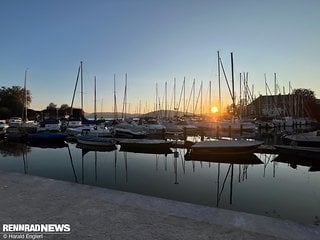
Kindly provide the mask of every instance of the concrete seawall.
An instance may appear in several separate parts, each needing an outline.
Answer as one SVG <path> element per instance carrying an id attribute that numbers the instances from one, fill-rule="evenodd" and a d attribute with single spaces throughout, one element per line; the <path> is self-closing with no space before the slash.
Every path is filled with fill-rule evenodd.
<path id="1" fill-rule="evenodd" d="M 289 239 L 298 240 L 302 239 L 311 240 L 320 239 L 320 227 L 300 224 L 294 222 L 251 214 L 220 209 L 135 194 L 56 180 L 14 173 L 0 172 L 0 224 L 11 223 L 66 223 L 71 225 L 71 233 L 59 235 L 44 235 L 43 239 L 238 239 Z"/>

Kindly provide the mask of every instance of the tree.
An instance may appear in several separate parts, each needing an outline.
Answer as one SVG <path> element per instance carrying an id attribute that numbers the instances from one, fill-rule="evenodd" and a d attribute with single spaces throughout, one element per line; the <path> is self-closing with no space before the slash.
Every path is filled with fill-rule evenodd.
<path id="1" fill-rule="evenodd" d="M 316 100 L 315 94 L 314 91 L 313 91 L 309 89 L 305 89 L 299 88 L 301 89 L 294 89 L 292 93 L 294 95 L 296 95 L 303 96 L 305 100 L 307 100 L 311 102 L 315 102 Z"/>
<path id="2" fill-rule="evenodd" d="M 56 110 L 57 109 L 57 105 L 51 102 L 47 107 L 47 110 Z"/>
<path id="3" fill-rule="evenodd" d="M 317 104 L 315 95 L 314 91 L 313 91 L 309 89 L 305 89 L 299 88 L 301 89 L 294 89 L 292 93 L 295 97 L 297 103 L 298 102 L 302 107 L 303 115 L 306 116 L 320 120 L 320 106 Z"/>
<path id="4" fill-rule="evenodd" d="M 60 110 L 67 110 L 69 108 L 68 104 L 63 104 L 60 106 Z"/>
<path id="5" fill-rule="evenodd" d="M 27 100 L 26 104 L 27 108 L 30 104 L 31 102 L 31 94 L 29 90 L 27 90 L 27 98 L 26 98 L 25 97 L 25 91 L 22 87 L 18 86 L 13 86 L 8 88 L 6 87 L 1 87 L 0 92 L 0 118 L 8 118 L 14 116 L 22 116 L 23 110 L 24 110 L 24 106 L 25 98 Z"/>

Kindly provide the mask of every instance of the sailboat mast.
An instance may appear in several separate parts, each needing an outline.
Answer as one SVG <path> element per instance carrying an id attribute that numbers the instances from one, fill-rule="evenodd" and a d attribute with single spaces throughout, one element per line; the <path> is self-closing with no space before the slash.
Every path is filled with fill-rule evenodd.
<path id="1" fill-rule="evenodd" d="M 234 84 L 234 72 L 233 57 L 233 52 L 231 52 L 231 63 L 232 79 L 232 104 L 233 116 L 235 113 L 235 99 Z"/>
<path id="2" fill-rule="evenodd" d="M 242 73 L 240 73 L 240 87 L 239 91 L 240 89 L 239 97 L 240 111 L 239 116 L 240 114 L 240 119 L 242 119 L 242 106 L 243 108 L 242 103 L 242 99 L 241 101 L 242 95 Z M 244 105 L 246 104 L 245 102 Z"/>
<path id="3" fill-rule="evenodd" d="M 274 73 L 274 88 L 275 102 L 275 109 L 279 108 L 278 107 L 277 91 L 277 86 L 276 73 Z"/>
<path id="4" fill-rule="evenodd" d="M 73 116 L 73 105 L 76 92 L 79 78 L 80 73 L 81 69 L 81 66 L 79 66 L 78 69 L 76 81 L 74 90 L 72 99 L 71 103 L 71 107 L 69 108 L 71 108 L 70 113 L 71 116 Z"/>
<path id="5" fill-rule="evenodd" d="M 220 73 L 221 75 L 220 70 L 220 56 L 219 51 L 217 52 L 218 56 L 218 79 L 219 95 L 219 105 L 220 119 L 222 115 L 222 109 L 221 94 L 221 80 Z"/>
<path id="6" fill-rule="evenodd" d="M 157 112 L 157 111 L 158 107 L 157 109 L 158 101 L 158 85 L 156 82 L 156 90 L 155 103 L 155 112 Z"/>
<path id="7" fill-rule="evenodd" d="M 200 92 L 201 90 L 200 95 L 201 93 L 200 104 L 200 114 L 202 118 L 203 112 L 203 92 L 201 91 L 203 91 L 202 87 L 203 85 L 203 81 L 201 81 L 201 85 L 200 90 L 201 88 Z"/>
<path id="8" fill-rule="evenodd" d="M 167 82 L 165 82 L 165 117 L 166 121 L 168 118 L 167 103 Z"/>
<path id="9" fill-rule="evenodd" d="M 211 88 L 211 81 L 209 81 L 209 114 L 211 110 L 212 97 Z"/>
<path id="10" fill-rule="evenodd" d="M 193 117 L 195 114 L 195 80 L 194 78 L 192 90 L 193 92 Z"/>
<path id="11" fill-rule="evenodd" d="M 80 80 L 81 78 L 81 111 L 83 111 L 83 63 L 81 60 L 80 64 L 81 74 Z"/>
<path id="12" fill-rule="evenodd" d="M 265 83 L 265 88 L 266 96 L 267 110 L 267 114 L 269 117 L 270 111 L 270 107 L 268 95 L 267 86 L 267 80 L 266 73 L 264 73 Z"/>
<path id="13" fill-rule="evenodd" d="M 24 83 L 24 113 L 23 120 L 26 121 L 28 120 L 27 115 L 27 71 L 28 69 L 25 70 Z"/>
<path id="14" fill-rule="evenodd" d="M 173 106 L 173 110 L 176 110 L 176 78 L 174 78 L 174 99 Z"/>
<path id="15" fill-rule="evenodd" d="M 186 111 L 186 106 L 185 93 L 185 76 L 183 82 L 183 87 L 184 101 L 184 110 L 185 116 L 187 114 Z"/>
<path id="16" fill-rule="evenodd" d="M 124 118 L 126 118 L 126 114 L 127 108 L 126 110 L 127 104 L 127 72 L 125 75 L 125 89 L 124 94 L 123 105 L 122 114 L 122 118 L 126 119 Z"/>
<path id="17" fill-rule="evenodd" d="M 97 120 L 97 116 L 96 103 L 96 75 L 94 78 L 94 120 L 96 121 Z"/>
<path id="18" fill-rule="evenodd" d="M 117 107 L 116 92 L 116 76 L 114 73 L 114 119 L 117 119 L 118 118 L 117 113 Z"/>

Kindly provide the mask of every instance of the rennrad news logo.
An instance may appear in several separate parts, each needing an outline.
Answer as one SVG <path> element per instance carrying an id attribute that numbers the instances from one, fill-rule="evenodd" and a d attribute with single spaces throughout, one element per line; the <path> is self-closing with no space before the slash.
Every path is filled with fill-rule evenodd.
<path id="1" fill-rule="evenodd" d="M 31 240 L 39 239 L 43 239 L 45 235 L 57 235 L 70 234 L 71 232 L 71 228 L 70 224 L 2 224 L 2 230 L 1 234 L 3 239 L 33 239 Z"/>
<path id="2" fill-rule="evenodd" d="M 2 227 L 2 233 L 31 233 L 29 232 L 36 233 L 68 233 L 72 230 L 70 224 L 3 224 Z"/>

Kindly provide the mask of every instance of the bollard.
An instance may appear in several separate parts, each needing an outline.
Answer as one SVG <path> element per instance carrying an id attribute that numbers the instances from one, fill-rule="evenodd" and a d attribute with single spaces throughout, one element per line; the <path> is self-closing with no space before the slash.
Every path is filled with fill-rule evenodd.
<path id="1" fill-rule="evenodd" d="M 216 138 L 219 138 L 219 126 L 217 126 L 216 129 Z"/>
<path id="2" fill-rule="evenodd" d="M 166 130 L 164 129 L 162 129 L 162 139 L 166 140 L 164 139 L 166 139 Z"/>
<path id="3" fill-rule="evenodd" d="M 200 135 L 201 141 L 204 141 L 204 131 L 202 127 L 200 127 L 199 131 L 200 129 Z"/>
<path id="4" fill-rule="evenodd" d="M 261 136 L 261 134 L 262 128 L 261 130 L 262 127 L 260 123 L 259 122 L 258 128 L 259 132 L 259 136 Z"/>

